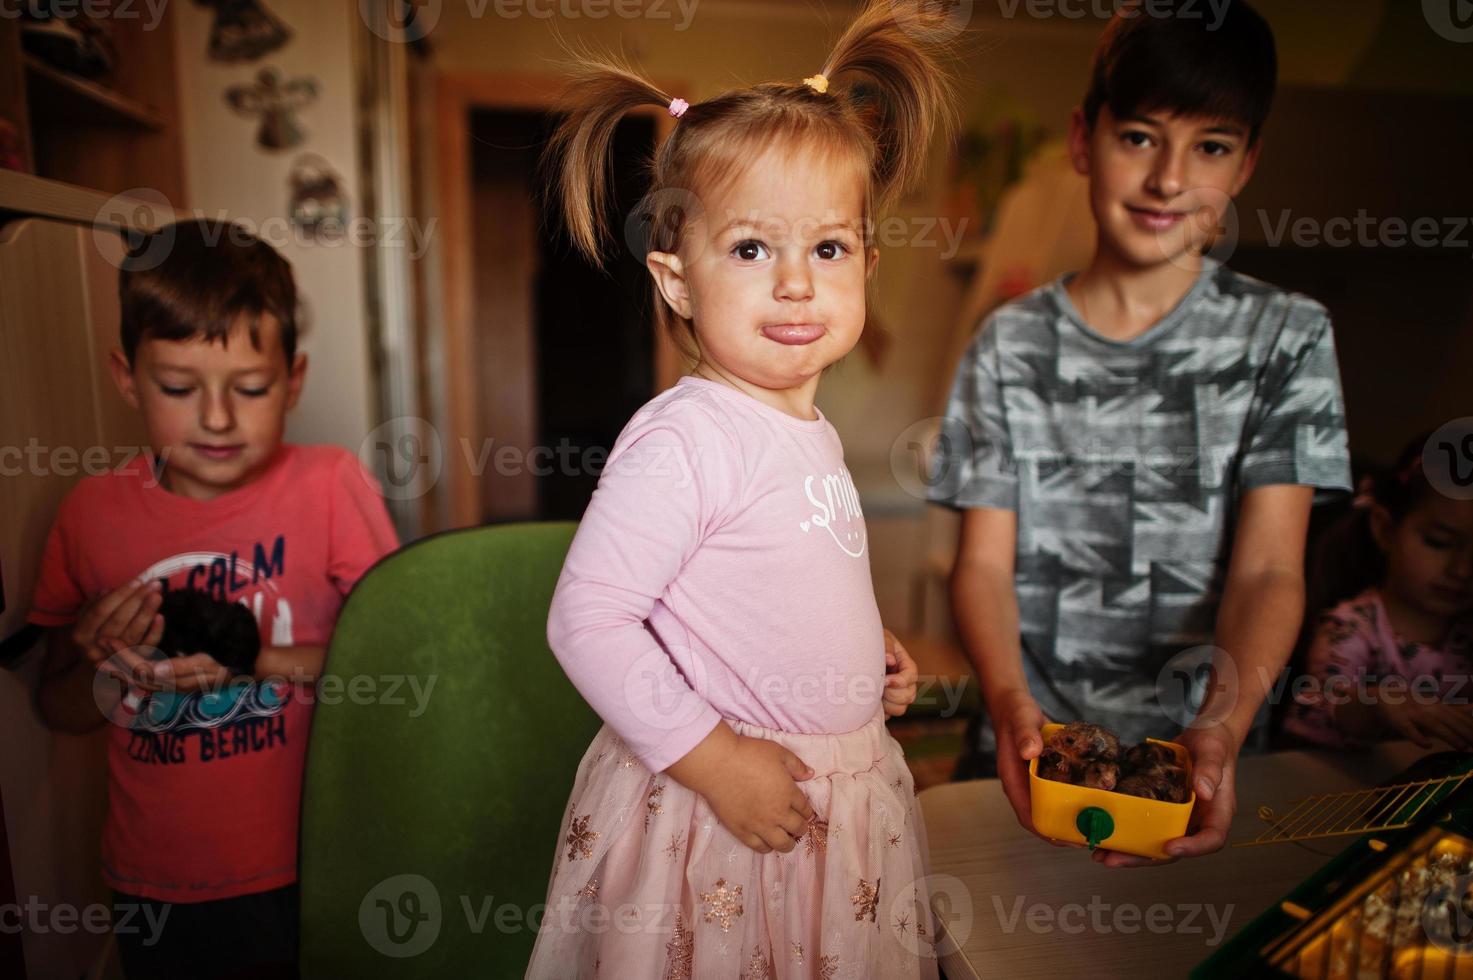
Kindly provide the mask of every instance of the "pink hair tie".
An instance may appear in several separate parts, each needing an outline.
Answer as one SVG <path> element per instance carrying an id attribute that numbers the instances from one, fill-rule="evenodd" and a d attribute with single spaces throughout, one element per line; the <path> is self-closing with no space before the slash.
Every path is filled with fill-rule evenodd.
<path id="1" fill-rule="evenodd" d="M 669 115 L 679 120 L 689 107 L 689 102 L 680 98 L 673 98 L 668 108 Z"/>

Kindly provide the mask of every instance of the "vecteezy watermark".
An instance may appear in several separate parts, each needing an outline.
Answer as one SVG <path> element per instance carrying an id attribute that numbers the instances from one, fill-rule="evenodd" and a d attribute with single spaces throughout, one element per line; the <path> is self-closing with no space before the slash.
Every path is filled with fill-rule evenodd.
<path id="1" fill-rule="evenodd" d="M 490 16 L 506 20 L 601 20 L 610 19 L 656 21 L 675 21 L 673 30 L 683 32 L 690 27 L 701 0 L 462 0 L 468 17 L 476 21 Z M 386 41 L 412 43 L 423 39 L 435 29 L 443 15 L 445 0 L 358 0 L 359 17 L 371 31 Z"/>
<path id="2" fill-rule="evenodd" d="M 751 704 L 779 703 L 796 707 L 842 708 L 855 705 L 872 706 L 879 704 L 885 692 L 886 675 L 845 670 L 831 664 L 821 669 L 791 673 L 769 673 L 755 666 L 745 670 L 740 688 L 735 693 L 735 701 Z M 971 677 L 954 678 L 942 675 L 927 674 L 917 676 L 915 700 L 910 703 L 911 708 L 940 706 L 939 718 L 956 717 Z"/>
<path id="3" fill-rule="evenodd" d="M 93 675 L 92 698 L 103 718 L 133 733 L 136 743 L 129 751 L 150 756 L 149 761 L 180 762 L 191 753 L 205 760 L 267 749 L 286 737 L 281 710 L 290 699 L 305 704 L 372 706 L 404 710 L 410 719 L 424 716 L 438 681 L 437 674 L 324 674 L 318 677 L 276 675 L 253 680 L 213 668 L 194 678 L 174 672 L 157 673 L 133 666 L 141 660 L 151 668 L 168 659 L 159 649 L 139 644 L 104 661 Z M 200 736 L 190 743 L 188 735 Z"/>
<path id="4" fill-rule="evenodd" d="M 925 958 L 945 957 L 961 949 L 969 938 L 975 921 L 971 892 L 960 879 L 947 874 L 933 873 L 918 879 L 913 887 L 895 889 L 887 911 L 887 925 L 908 953 Z"/>
<path id="5" fill-rule="evenodd" d="M 1455 957 L 1473 956 L 1473 875 L 1466 874 L 1455 878 L 1447 885 L 1433 889 L 1424 901 L 1422 912 L 1422 927 L 1431 945 Z"/>
<path id="6" fill-rule="evenodd" d="M 687 189 L 670 187 L 647 194 L 629 213 L 624 224 L 624 240 L 632 255 L 642 263 L 650 251 L 672 251 L 679 245 L 686 250 L 683 257 L 687 264 L 694 262 L 705 249 L 711 228 L 725 228 L 740 224 L 750 230 L 750 240 L 769 250 L 795 243 L 813 247 L 827 240 L 836 240 L 855 253 L 866 247 L 936 249 L 942 261 L 950 260 L 960 252 L 970 219 L 926 215 L 871 217 L 850 221 L 833 212 L 788 221 L 754 212 L 712 214 L 706 227 L 707 209 L 699 196 Z M 685 232 L 695 226 L 702 226 L 703 232 L 692 235 Z"/>
<path id="7" fill-rule="evenodd" d="M 700 196 L 685 188 L 667 187 L 645 194 L 627 216 L 624 225 L 624 239 L 627 247 L 636 260 L 643 262 L 651 251 L 672 252 L 682 243 L 686 249 L 686 261 L 693 264 L 704 250 L 705 238 L 695 238 L 682 242 L 683 231 L 704 218 L 705 206 Z"/>
<path id="8" fill-rule="evenodd" d="M 30 437 L 25 446 L 0 446 L 0 477 L 32 476 L 36 477 L 59 476 L 64 477 L 105 475 L 128 465 L 151 452 L 150 447 L 132 446 L 51 446 L 43 444 L 35 437 Z M 158 485 L 154 469 L 148 466 L 143 485 L 150 488 Z M 161 460 L 167 461 L 168 447 L 159 453 Z"/>
<path id="9" fill-rule="evenodd" d="M 707 697 L 710 691 L 710 678 L 705 662 L 688 647 L 670 643 L 669 648 L 653 647 L 635 661 L 625 673 L 622 685 L 623 700 L 632 713 L 653 727 L 668 731 L 679 729 L 693 722 L 708 710 Z"/>
<path id="10" fill-rule="evenodd" d="M 410 500 L 430 492 L 438 483 L 447 464 L 461 465 L 468 474 L 479 479 L 489 469 L 501 476 L 548 476 L 598 477 L 611 468 L 618 476 L 647 478 L 661 481 L 667 489 L 681 490 L 691 486 L 704 451 L 702 446 L 642 445 L 611 458 L 610 450 L 599 445 L 581 446 L 564 437 L 555 445 L 522 446 L 488 437 L 476 442 L 465 436 L 457 440 L 449 459 L 438 430 L 427 420 L 414 416 L 400 416 L 385 422 L 367 434 L 360 443 L 358 455 L 370 486 L 391 500 Z"/>
<path id="11" fill-rule="evenodd" d="M 21 933 L 70 935 L 79 931 L 97 935 L 113 932 L 123 935 L 142 935 L 141 944 L 147 948 L 157 945 L 172 908 L 169 903 L 118 903 L 112 906 L 102 903 L 92 903 L 81 907 L 68 903 L 50 903 L 35 895 L 29 895 L 25 901 L 0 904 L 0 933 L 13 934 Z"/>
<path id="12" fill-rule="evenodd" d="M 1359 209 L 1354 216 L 1338 216 L 1325 219 L 1308 216 L 1295 217 L 1290 208 L 1273 213 L 1259 208 L 1258 217 L 1266 243 L 1271 247 L 1279 247 L 1286 241 L 1298 247 L 1365 248 L 1441 248 L 1473 250 L 1473 240 L 1470 236 L 1473 218 L 1462 216 L 1408 218 L 1397 216 L 1384 217 L 1370 214 L 1366 209 Z"/>
<path id="13" fill-rule="evenodd" d="M 571 896 L 562 896 L 550 905 L 541 902 L 528 905 L 498 901 L 494 895 L 457 894 L 452 907 L 458 907 L 467 933 L 480 936 L 490 928 L 503 935 L 550 930 L 563 933 L 577 932 L 597 935 L 612 932 L 627 935 L 641 933 L 672 934 L 678 906 L 667 903 L 624 903 L 609 905 L 596 901 L 597 885 L 592 885 Z M 369 945 L 384 956 L 402 959 L 421 955 L 431 948 L 444 930 L 459 927 L 434 882 L 421 874 L 405 873 L 386 878 L 370 888 L 360 903 L 358 916 L 360 931 Z"/>
<path id="14" fill-rule="evenodd" d="M 1155 217 L 1142 220 L 1159 222 L 1160 228 L 1154 233 L 1161 256 L 1181 268 L 1195 268 L 1201 257 L 1206 256 L 1221 262 L 1227 262 L 1237 250 L 1240 236 L 1240 225 L 1237 206 L 1229 194 L 1217 188 L 1207 187 L 1194 189 L 1178 195 L 1169 211 Z"/>
<path id="15" fill-rule="evenodd" d="M 1169 719 L 1183 728 L 1204 728 L 1220 722 L 1235 706 L 1239 693 L 1238 673 L 1232 658 L 1224 649 L 1204 644 L 1184 650 L 1169 659 L 1158 672 L 1155 684 L 1157 704 Z M 1204 705 L 1210 706 L 1210 711 L 1203 712 Z"/>
<path id="16" fill-rule="evenodd" d="M 603 20 L 611 17 L 624 20 L 675 21 L 673 29 L 682 32 L 689 29 L 701 0 L 464 0 L 472 18 L 479 19 L 489 14 L 502 19 L 517 19 L 525 17 L 538 20 L 562 19 L 567 20 Z"/>
<path id="17" fill-rule="evenodd" d="M 1457 43 L 1473 43 L 1473 3 L 1468 0 L 1422 0 L 1422 6 L 1425 19 L 1434 32 L 1444 39 Z"/>
<path id="18" fill-rule="evenodd" d="M 1233 0 L 995 0 L 998 12 L 1004 18 L 1012 19 L 1022 15 L 1035 19 L 1059 18 L 1077 20 L 1088 18 L 1102 20 L 1117 16 L 1132 18 L 1141 16 L 1205 21 L 1206 30 L 1213 31 L 1221 27 Z"/>
<path id="19" fill-rule="evenodd" d="M 1461 500 L 1473 500 L 1473 416 L 1451 420 L 1437 429 L 1424 445 L 1422 457 L 1423 471 L 1430 485 L 1441 494 L 1452 499 Z"/>
<path id="20" fill-rule="evenodd" d="M 1035 478 L 1046 475 L 1056 480 L 1067 470 L 1096 483 L 1115 473 L 1128 474 L 1146 470 L 1159 477 L 1188 480 L 1207 486 L 1221 486 L 1240 447 L 1227 443 L 1209 446 L 1187 445 L 1118 445 L 1099 435 L 1078 439 L 1067 447 L 1006 445 L 989 434 L 984 424 L 975 431 L 961 417 L 926 418 L 906 426 L 893 440 L 889 456 L 891 473 L 902 490 L 920 499 L 952 500 L 967 490 L 966 483 L 978 474 L 1016 480 L 1024 469 Z M 1070 421 L 1076 431 L 1098 431 L 1096 413 L 1104 424 L 1111 407 L 1089 404 Z"/>
<path id="21" fill-rule="evenodd" d="M 1040 902 L 1028 902 L 1025 896 L 1017 896 L 1008 904 L 1001 895 L 993 895 L 992 902 L 998 923 L 1004 933 L 1011 934 L 1022 928 L 1037 934 L 1062 933 L 1069 936 L 1090 933 L 1097 935 L 1150 933 L 1157 935 L 1203 935 L 1205 946 L 1216 947 L 1225 936 L 1236 904 L 1220 906 L 1204 903 L 1155 903 L 1145 906 L 1132 903 L 1112 904 L 1093 894 L 1087 903 L 1075 902 L 1056 905 Z"/>
<path id="22" fill-rule="evenodd" d="M 228 210 L 178 212 L 165 195 L 153 188 L 131 188 L 106 200 L 93 217 L 93 235 L 99 254 L 124 271 L 147 271 L 159 266 L 172 251 L 176 239 L 175 221 L 198 221 L 205 244 L 213 246 L 224 240 L 239 247 L 259 241 L 277 248 L 330 248 L 342 245 L 406 249 L 411 260 L 418 260 L 428 252 L 439 219 L 433 218 L 422 224 L 416 217 L 354 217 L 345 222 L 330 218 L 311 231 L 282 215 L 261 219 L 231 215 Z M 127 248 L 124 254 L 116 258 L 116 238 L 120 233 Z"/>
<path id="23" fill-rule="evenodd" d="M 0 0 L 0 20 L 15 19 L 28 15 L 37 20 L 55 19 L 62 21 L 69 21 L 80 17 L 96 21 L 115 20 L 124 21 L 145 19 L 143 29 L 150 32 L 158 27 L 170 0 Z"/>
<path id="24" fill-rule="evenodd" d="M 1323 704 L 1337 707 L 1353 703 L 1365 707 L 1383 705 L 1393 707 L 1409 704 L 1428 706 L 1439 704 L 1462 707 L 1473 705 L 1473 679 L 1467 675 L 1450 673 L 1406 675 L 1394 674 L 1381 675 L 1366 673 L 1354 675 L 1334 674 L 1322 677 L 1311 674 L 1291 675 L 1285 671 L 1273 679 L 1265 668 L 1258 668 L 1260 682 L 1267 691 L 1270 705 L 1283 703 L 1286 696 L 1297 703 L 1307 705 Z"/>
<path id="25" fill-rule="evenodd" d="M 413 416 L 401 416 L 386 421 L 369 432 L 360 443 L 358 454 L 365 478 L 372 480 L 371 487 L 387 499 L 399 501 L 416 499 L 430 492 L 438 483 L 444 463 L 443 445 L 437 429 L 425 419 Z M 370 474 L 378 473 L 381 479 L 373 479 Z"/>
<path id="26" fill-rule="evenodd" d="M 382 880 L 366 893 L 360 904 L 358 915 L 360 930 L 366 941 L 378 952 L 388 957 L 405 958 L 420 955 L 432 947 L 439 936 L 442 923 L 441 899 L 437 888 L 428 878 L 417 874 L 401 874 Z"/>
<path id="27" fill-rule="evenodd" d="M 97 252 L 122 271 L 145 272 L 155 268 L 164 261 L 173 248 L 175 235 L 171 222 L 175 211 L 167 197 L 154 188 L 140 187 L 129 189 L 111 197 L 100 206 L 93 218 L 92 235 Z M 119 234 L 126 248 L 120 258 L 117 249 Z"/>
<path id="28" fill-rule="evenodd" d="M 898 26 L 907 33 L 924 40 L 947 40 L 955 37 L 966 29 L 973 17 L 975 0 L 891 0 L 892 14 Z"/>
<path id="29" fill-rule="evenodd" d="M 257 239 L 279 250 L 287 246 L 300 248 L 331 247 L 345 244 L 357 247 L 374 247 L 406 249 L 411 260 L 423 259 L 434 236 L 438 218 L 432 218 L 422 224 L 418 218 L 389 216 L 381 217 L 355 216 L 344 223 L 330 218 L 310 230 L 283 216 L 274 216 L 263 219 L 232 215 L 226 210 L 218 208 L 215 212 L 193 211 L 193 218 L 206 224 L 205 243 L 212 245 L 222 238 L 240 246 Z"/>

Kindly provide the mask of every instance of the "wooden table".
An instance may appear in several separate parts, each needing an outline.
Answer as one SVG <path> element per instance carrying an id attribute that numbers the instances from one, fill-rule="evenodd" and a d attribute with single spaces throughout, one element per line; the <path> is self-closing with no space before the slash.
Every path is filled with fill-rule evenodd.
<path id="1" fill-rule="evenodd" d="M 1182 976 L 1355 838 L 1237 847 L 1232 843 L 1252 839 L 1266 826 L 1256 813 L 1261 804 L 1286 813 L 1288 802 L 1312 794 L 1372 786 L 1402 770 L 1426 753 L 1409 743 L 1389 743 L 1369 753 L 1289 752 L 1240 758 L 1237 811 L 1228 846 L 1215 854 L 1156 867 L 1110 870 L 1093 863 L 1084 849 L 1054 847 L 1023 830 L 995 778 L 930 787 L 920 794 L 930 846 L 934 908 L 938 919 L 938 952 L 949 980 L 989 977 L 1128 977 L 1153 980 Z"/>

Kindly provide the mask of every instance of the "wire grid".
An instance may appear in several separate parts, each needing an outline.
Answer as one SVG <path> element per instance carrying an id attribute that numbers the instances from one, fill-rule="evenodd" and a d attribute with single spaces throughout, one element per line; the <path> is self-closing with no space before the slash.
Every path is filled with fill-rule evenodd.
<path id="1" fill-rule="evenodd" d="M 1412 823 L 1427 806 L 1449 796 L 1473 776 L 1473 771 L 1444 777 L 1355 791 L 1310 796 L 1294 803 L 1288 813 L 1279 818 L 1271 807 L 1259 807 L 1258 816 L 1270 825 L 1252 840 L 1234 843 L 1238 847 L 1316 839 L 1404 828 Z"/>

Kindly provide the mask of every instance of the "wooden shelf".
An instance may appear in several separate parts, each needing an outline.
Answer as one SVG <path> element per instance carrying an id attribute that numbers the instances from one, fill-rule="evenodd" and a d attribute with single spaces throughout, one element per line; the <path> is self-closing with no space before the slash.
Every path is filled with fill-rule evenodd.
<path id="1" fill-rule="evenodd" d="M 157 132 L 165 129 L 166 121 L 149 107 L 103 85 L 59 71 L 28 54 L 23 62 L 28 76 L 28 94 L 31 101 L 31 122 L 34 127 L 45 127 L 49 125 L 69 125 L 120 126 Z"/>
<path id="2" fill-rule="evenodd" d="M 99 226 L 108 225 L 124 228 L 147 230 L 188 218 L 188 213 L 161 206 L 157 202 L 107 194 L 97 190 L 8 170 L 0 170 L 0 220 L 8 214 L 20 214 Z"/>

